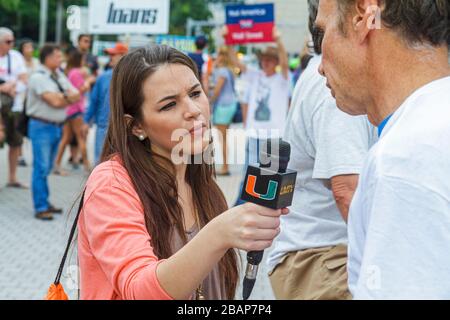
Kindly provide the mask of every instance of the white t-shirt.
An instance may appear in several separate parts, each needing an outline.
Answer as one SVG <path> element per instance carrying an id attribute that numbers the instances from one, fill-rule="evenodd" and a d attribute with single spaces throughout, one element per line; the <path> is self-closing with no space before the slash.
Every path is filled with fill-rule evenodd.
<path id="1" fill-rule="evenodd" d="M 16 90 L 17 94 L 15 100 L 12 111 L 16 112 L 20 112 L 23 107 L 23 101 L 21 93 L 25 92 L 26 88 L 22 82 L 18 82 L 18 78 L 23 74 L 27 74 L 27 70 L 24 58 L 19 52 L 14 50 L 10 50 L 8 54 L 4 56 L 0 58 L 0 78 L 7 82 L 12 81 L 16 82 Z M 11 73 L 8 72 L 8 56 L 9 54 L 10 60 L 10 69 Z"/>
<path id="2" fill-rule="evenodd" d="M 289 103 L 289 79 L 286 79 L 281 73 L 277 73 L 270 77 L 266 76 L 264 72 L 260 70 L 248 70 L 245 76 L 248 82 L 248 88 L 243 103 L 248 104 L 248 110 L 246 128 L 248 136 L 254 138 L 261 138 L 265 139 L 270 137 L 275 138 L 281 137 L 284 133 Z"/>
<path id="3" fill-rule="evenodd" d="M 319 74 L 318 70 L 321 60 L 321 56 L 316 56 L 310 62 L 309 66 L 302 75 L 295 88 L 293 100 L 287 123 L 284 139 L 291 144 L 291 159 L 288 167 L 298 172 L 293 202 L 289 215 L 281 217 L 281 232 L 274 242 L 273 248 L 268 259 L 269 267 L 272 271 L 287 253 L 313 248 L 319 248 L 338 245 L 347 243 L 347 227 L 336 204 L 331 187 L 331 178 L 340 175 L 359 174 L 375 135 L 375 129 L 369 122 L 366 117 L 351 117 L 338 109 L 335 101 L 326 85 L 326 79 Z"/>
<path id="4" fill-rule="evenodd" d="M 433 82 L 421 88 L 411 95 L 393 115 L 383 131 L 379 141 L 371 150 L 360 177 L 360 182 L 352 203 L 349 218 L 349 259 L 348 264 L 349 288 L 355 299 L 450 299 L 450 77 Z"/>

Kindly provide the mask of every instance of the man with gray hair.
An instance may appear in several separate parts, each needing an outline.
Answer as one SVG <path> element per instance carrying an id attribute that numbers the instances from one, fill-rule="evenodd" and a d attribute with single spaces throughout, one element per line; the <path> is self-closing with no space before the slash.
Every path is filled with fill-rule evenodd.
<path id="1" fill-rule="evenodd" d="M 298 175 L 291 212 L 288 216 L 281 218 L 281 233 L 275 240 L 268 259 L 272 288 L 277 299 L 290 300 L 294 299 L 309 300 L 342 300 L 351 298 L 347 284 L 347 218 L 349 206 L 358 182 L 358 178 L 365 158 L 374 138 L 374 129 L 369 123 L 366 117 L 351 117 L 338 109 L 324 78 L 320 74 L 318 69 L 321 62 L 319 36 L 313 27 L 313 23 L 316 18 L 319 0 L 309 0 L 310 16 L 310 30 L 313 38 L 316 54 L 300 78 L 295 89 L 285 132 L 284 139 L 290 143 L 292 148 L 289 168 L 298 171 Z"/>
<path id="2" fill-rule="evenodd" d="M 349 259 L 348 264 L 349 288 L 355 299 L 450 299 L 450 84 L 450 68 L 448 62 L 448 43 L 450 39 L 450 2 L 446 0 L 321 0 L 316 25 L 323 32 L 321 73 L 326 77 L 339 108 L 352 115 L 367 114 L 370 121 L 378 127 L 380 139 L 370 151 L 365 163 L 349 214 Z"/>
<path id="3" fill-rule="evenodd" d="M 22 111 L 24 102 L 22 98 L 22 93 L 26 91 L 27 73 L 26 65 L 23 57 L 19 52 L 12 50 L 14 43 L 14 34 L 10 29 L 1 27 L 0 30 L 0 98 L 1 116 L 5 129 L 6 141 L 9 146 L 9 178 L 7 187 L 22 188 L 28 188 L 25 184 L 18 182 L 16 174 L 23 138 L 17 129 L 17 122 Z"/>

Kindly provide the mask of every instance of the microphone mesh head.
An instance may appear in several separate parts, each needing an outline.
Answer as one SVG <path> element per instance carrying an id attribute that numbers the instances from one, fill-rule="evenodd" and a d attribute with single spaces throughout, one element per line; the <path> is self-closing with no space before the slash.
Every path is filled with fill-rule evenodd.
<path id="1" fill-rule="evenodd" d="M 278 162 L 279 172 L 285 172 L 287 168 L 289 161 L 290 161 L 291 147 L 289 143 L 281 139 L 268 139 L 263 145 L 260 152 L 260 163 L 261 167 L 271 167 L 272 162 Z"/>

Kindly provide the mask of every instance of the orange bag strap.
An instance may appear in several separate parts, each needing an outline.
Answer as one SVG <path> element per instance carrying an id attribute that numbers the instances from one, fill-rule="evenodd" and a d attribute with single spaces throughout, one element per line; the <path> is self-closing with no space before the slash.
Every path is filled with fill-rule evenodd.
<path id="1" fill-rule="evenodd" d="M 55 286 L 56 286 L 61 283 L 60 282 L 61 277 L 63 272 L 67 257 L 72 242 L 76 231 L 80 214 L 81 213 L 84 201 L 85 191 L 87 190 L 84 190 L 79 204 L 78 211 L 73 224 L 71 230 L 67 244 L 59 267 L 58 272 L 54 281 Z"/>

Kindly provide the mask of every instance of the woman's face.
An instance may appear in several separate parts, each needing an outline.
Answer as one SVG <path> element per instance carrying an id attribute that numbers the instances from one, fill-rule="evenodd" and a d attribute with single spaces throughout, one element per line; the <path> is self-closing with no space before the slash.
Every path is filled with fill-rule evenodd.
<path id="1" fill-rule="evenodd" d="M 180 148 L 184 156 L 200 154 L 206 149 L 209 143 L 209 127 L 210 113 L 209 102 L 199 82 L 194 73 L 189 67 L 179 64 L 166 64 L 158 68 L 143 84 L 144 103 L 142 107 L 143 120 L 140 127 L 144 136 L 150 139 L 153 151 L 171 158 L 174 163 L 172 152 L 176 150 L 178 157 Z M 134 133 L 140 135 L 135 129 Z"/>
<path id="2" fill-rule="evenodd" d="M 33 45 L 31 42 L 29 42 L 23 45 L 23 55 L 26 57 L 32 57 L 33 55 L 34 50 Z"/>

